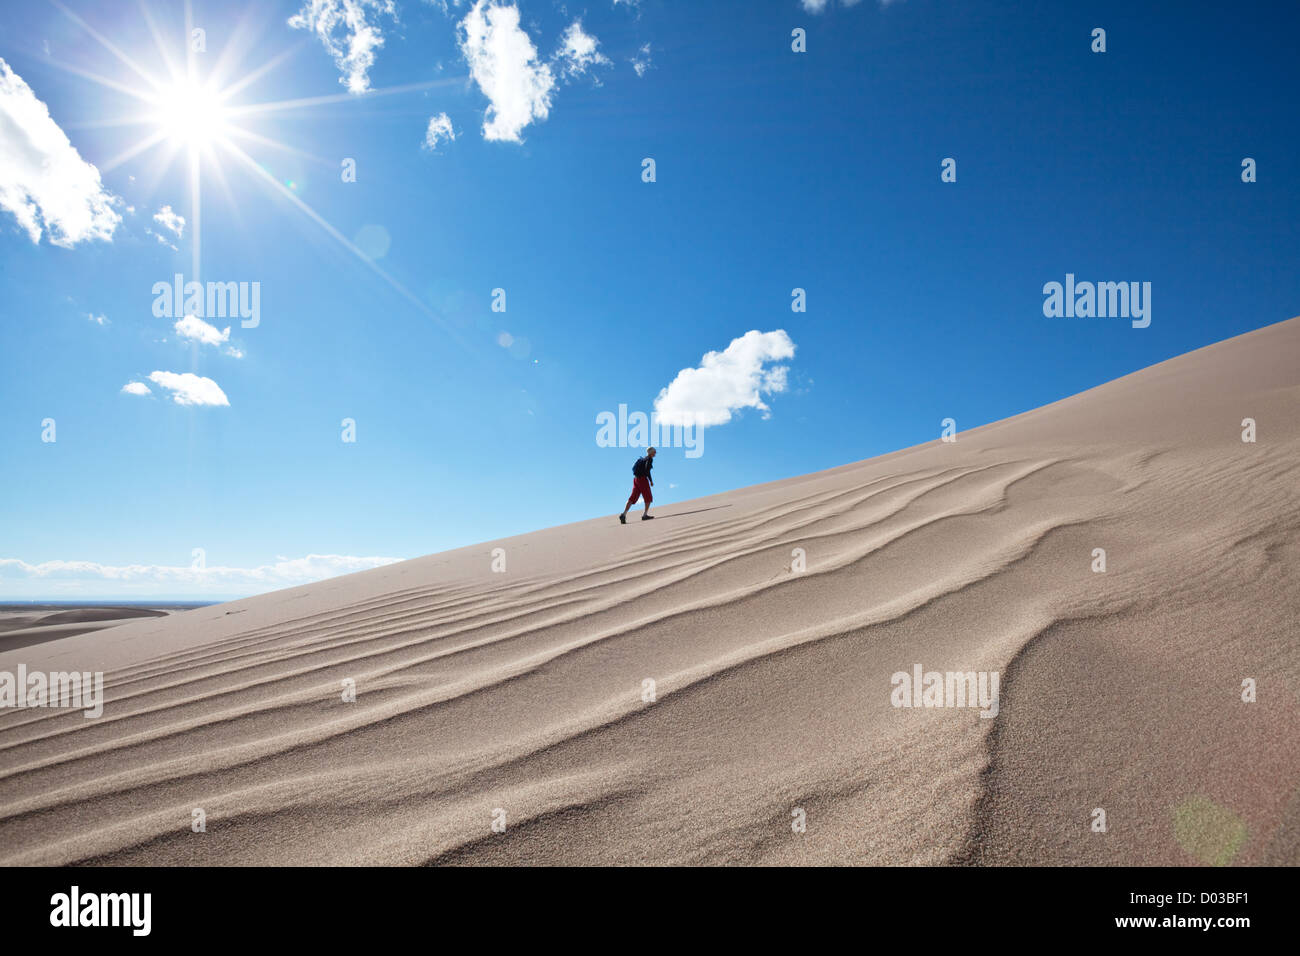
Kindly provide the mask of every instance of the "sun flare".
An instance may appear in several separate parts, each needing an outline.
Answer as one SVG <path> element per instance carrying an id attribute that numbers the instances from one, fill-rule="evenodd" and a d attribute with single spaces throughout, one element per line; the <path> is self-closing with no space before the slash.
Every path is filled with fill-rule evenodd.
<path id="1" fill-rule="evenodd" d="M 213 87 L 182 78 L 160 94 L 156 100 L 157 109 L 154 118 L 161 132 L 174 141 L 190 147 L 204 147 L 223 137 L 228 130 L 228 115 L 222 96 Z"/>
<path id="2" fill-rule="evenodd" d="M 288 47 L 252 69 L 242 69 L 237 46 L 216 55 L 211 69 L 200 77 L 202 61 L 193 42 L 188 1 L 186 7 L 186 33 L 169 44 L 148 10 L 148 0 L 140 0 L 140 10 L 156 44 L 150 58 L 167 69 L 162 76 L 148 70 L 58 0 L 51 0 L 69 20 L 83 28 L 99 45 L 144 82 L 143 87 L 100 76 L 67 64 L 50 63 L 106 89 L 127 95 L 143 106 L 127 114 L 87 123 L 94 127 L 141 127 L 146 130 L 113 155 L 95 164 L 101 176 L 150 153 L 154 159 L 145 174 L 156 185 L 178 159 L 186 167 L 189 195 L 186 226 L 194 277 L 201 273 L 203 179 L 213 176 L 220 191 L 231 202 L 235 201 L 223 167 L 230 162 L 313 221 L 426 316 L 442 325 L 441 317 L 382 268 L 297 195 L 297 187 L 269 172 L 267 163 L 251 156 L 241 143 L 295 156 L 299 161 L 317 163 L 337 172 L 337 161 L 321 157 L 257 131 L 258 122 L 278 115 L 299 116 L 316 107 L 369 100 L 382 96 L 408 94 L 463 83 L 463 78 L 440 78 L 384 88 L 253 102 L 244 101 L 244 92 L 289 60 L 300 46 Z M 183 62 L 173 56 L 178 47 L 186 52 Z M 248 26 L 237 27 L 233 35 L 247 34 Z"/>

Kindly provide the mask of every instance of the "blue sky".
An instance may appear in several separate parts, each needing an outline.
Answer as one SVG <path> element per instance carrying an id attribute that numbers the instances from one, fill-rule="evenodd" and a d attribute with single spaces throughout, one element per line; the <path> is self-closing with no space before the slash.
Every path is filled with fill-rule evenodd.
<path id="1" fill-rule="evenodd" d="M 235 596 L 621 510 L 637 450 L 597 444 L 598 414 L 663 407 L 709 419 L 699 457 L 664 447 L 656 463 L 656 501 L 664 504 L 842 464 L 936 438 L 946 416 L 964 429 L 1025 411 L 1170 357 L 1300 313 L 1300 145 L 1295 120 L 1297 7 L 1280 5 L 967 3 L 924 0 L 675 4 L 322 0 L 316 12 L 358 10 L 368 26 L 357 36 L 297 3 L 192 3 L 127 3 L 6 4 L 0 21 L 0 462 L 0 599 L 211 598 Z M 155 283 L 195 277 L 259 285 L 258 325 L 213 317 L 155 316 Z M 1150 319 L 1045 317 L 1044 285 L 1076 279 L 1151 283 Z M 236 88 L 216 117 L 204 83 Z M 956 182 L 940 181 L 946 157 L 956 159 Z M 806 290 L 806 312 L 791 311 L 793 289 Z M 1245 157 L 1256 160 L 1256 182 L 1241 181 Z M 794 29 L 806 31 L 806 53 L 791 50 Z M 1096 27 L 1105 28 L 1106 52 L 1092 52 Z M 190 156 L 199 168 L 197 218 Z M 186 56 L 196 27 L 205 48 Z"/>

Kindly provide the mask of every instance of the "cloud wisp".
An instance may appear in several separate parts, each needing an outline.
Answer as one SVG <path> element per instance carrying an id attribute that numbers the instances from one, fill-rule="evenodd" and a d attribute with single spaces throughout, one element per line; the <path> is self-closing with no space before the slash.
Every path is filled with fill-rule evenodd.
<path id="1" fill-rule="evenodd" d="M 186 222 L 184 217 L 174 211 L 170 205 L 165 205 L 153 216 L 153 220 L 174 234 L 179 240 L 182 236 Z"/>
<path id="2" fill-rule="evenodd" d="M 88 593 L 112 593 L 124 597 L 147 595 L 151 600 L 163 596 L 183 596 L 188 597 L 249 595 L 318 581 L 344 574 L 380 567 L 403 560 L 395 557 L 310 554 L 300 558 L 278 560 L 274 563 L 251 567 L 136 565 L 116 566 L 87 561 L 56 560 L 33 564 L 14 558 L 0 558 L 0 594 L 20 595 L 36 585 L 42 594 L 79 596 Z"/>
<path id="3" fill-rule="evenodd" d="M 573 20 L 563 36 L 555 57 L 558 62 L 561 74 L 567 79 L 576 79 L 595 67 L 611 65 L 611 61 L 598 51 L 599 41 L 593 36 L 583 31 L 581 20 Z"/>
<path id="4" fill-rule="evenodd" d="M 457 138 L 452 122 L 446 113 L 442 112 L 430 118 L 425 136 L 424 147 L 432 151 L 436 151 L 438 144 L 443 141 L 453 141 Z"/>
<path id="5" fill-rule="evenodd" d="M 381 23 L 385 17 L 396 20 L 396 8 L 393 0 L 307 0 L 299 11 L 287 21 L 291 28 L 313 31 L 333 59 L 341 75 L 340 81 L 350 93 L 361 94 L 370 90 L 369 72 L 374 63 L 377 50 L 383 46 L 384 38 Z"/>

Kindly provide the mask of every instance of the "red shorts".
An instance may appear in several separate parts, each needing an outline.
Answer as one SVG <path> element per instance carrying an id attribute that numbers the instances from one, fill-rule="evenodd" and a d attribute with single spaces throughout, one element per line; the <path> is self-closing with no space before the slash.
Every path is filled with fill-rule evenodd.
<path id="1" fill-rule="evenodd" d="M 629 508 L 637 502 L 638 498 L 644 496 L 645 503 L 647 506 L 652 502 L 653 498 L 649 481 L 646 477 L 640 476 L 636 476 L 634 480 L 632 493 L 627 502 L 626 508 Z"/>

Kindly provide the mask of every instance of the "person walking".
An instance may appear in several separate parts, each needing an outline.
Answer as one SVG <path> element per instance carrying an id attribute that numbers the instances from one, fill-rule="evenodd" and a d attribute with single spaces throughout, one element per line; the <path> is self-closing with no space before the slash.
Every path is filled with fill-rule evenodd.
<path id="1" fill-rule="evenodd" d="M 653 516 L 648 514 L 652 499 L 651 488 L 653 484 L 651 472 L 656 451 L 655 447 L 648 447 L 645 456 L 638 458 L 633 467 L 634 482 L 632 492 L 626 504 L 623 512 L 619 516 L 619 522 L 626 525 L 626 516 L 629 509 L 637 502 L 638 498 L 644 498 L 644 511 L 641 520 L 652 520 Z"/>

